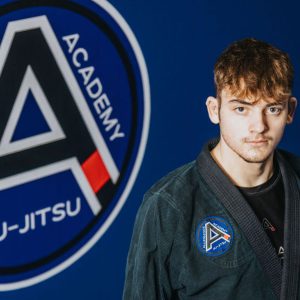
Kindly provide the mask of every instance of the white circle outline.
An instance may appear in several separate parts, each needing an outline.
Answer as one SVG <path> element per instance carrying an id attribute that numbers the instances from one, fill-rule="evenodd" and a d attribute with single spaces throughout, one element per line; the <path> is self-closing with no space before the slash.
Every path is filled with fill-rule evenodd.
<path id="1" fill-rule="evenodd" d="M 143 126 L 140 145 L 138 151 L 135 163 L 126 186 L 116 205 L 108 217 L 103 224 L 90 240 L 75 253 L 63 262 L 52 269 L 47 271 L 44 273 L 25 280 L 4 284 L 0 284 L 0 291 L 8 291 L 15 290 L 31 286 L 46 280 L 69 267 L 90 250 L 103 235 L 113 222 L 119 213 L 128 197 L 138 174 L 144 155 L 149 131 L 151 110 L 150 103 L 150 87 L 148 73 L 146 63 L 136 37 L 128 24 L 122 16 L 110 3 L 105 0 L 90 0 L 98 5 L 106 11 L 122 29 L 130 44 L 136 57 L 141 73 L 144 96 L 144 113 Z"/>

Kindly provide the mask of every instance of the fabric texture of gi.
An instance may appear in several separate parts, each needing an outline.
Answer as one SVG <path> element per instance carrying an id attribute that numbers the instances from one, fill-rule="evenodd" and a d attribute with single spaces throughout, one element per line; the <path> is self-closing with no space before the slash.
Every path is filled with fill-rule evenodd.
<path id="1" fill-rule="evenodd" d="M 196 161 L 187 164 L 165 176 L 147 192 L 137 215 L 127 263 L 123 300 L 136 299 L 142 300 L 161 299 L 249 300 L 258 299 L 271 300 L 275 299 L 286 300 L 300 299 L 299 283 L 300 255 L 300 158 L 281 150 L 275 151 L 275 158 L 278 162 L 283 179 L 285 194 L 285 202 L 284 263 L 282 268 L 276 252 L 256 216 L 242 195 L 213 160 L 210 153 L 216 142 L 206 144 Z M 199 238 L 196 233 L 198 228 L 208 217 L 219 218 L 225 221 L 234 232 L 230 235 L 230 246 L 223 254 L 209 255 L 198 248 Z M 224 237 L 223 245 L 227 242 Z"/>

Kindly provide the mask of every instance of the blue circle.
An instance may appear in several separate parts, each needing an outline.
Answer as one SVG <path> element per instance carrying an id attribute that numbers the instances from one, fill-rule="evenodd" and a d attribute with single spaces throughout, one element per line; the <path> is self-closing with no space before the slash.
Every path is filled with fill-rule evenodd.
<path id="1" fill-rule="evenodd" d="M 234 232 L 230 223 L 223 218 L 216 216 L 209 216 L 202 220 L 198 225 L 196 231 L 196 244 L 199 251 L 204 254 L 208 256 L 220 256 L 226 253 L 230 249 L 234 239 Z"/>
<path id="2" fill-rule="evenodd" d="M 100 5 L 93 2 L 44 0 L 39 2 L 27 1 L 6 1 L 0 8 L 0 38 L 2 44 L 9 45 L 6 56 L 2 53 L 3 64 L 1 68 L 11 71 L 13 64 L 18 64 L 17 71 L 1 73 L 0 81 L 14 82 L 15 92 L 1 100 L 2 107 L 7 106 L 5 118 L 9 119 L 14 105 L 22 106 L 22 110 L 17 119 L 12 137 L 8 141 L 8 145 L 15 143 L 25 145 L 24 140 L 41 135 L 49 141 L 23 148 L 0 155 L 0 163 L 8 166 L 0 175 L 0 179 L 7 180 L 6 188 L 1 190 L 0 235 L 0 288 L 12 289 L 31 285 L 57 274 L 79 258 L 103 235 L 115 218 L 125 201 L 134 182 L 142 160 L 148 134 L 150 111 L 147 71 L 138 45 L 130 29 L 110 4 Z M 50 138 L 58 127 L 62 133 L 59 139 Z M 15 100 L 14 93 L 28 95 L 19 101 Z M 94 178 L 104 181 L 100 185 L 94 185 Z M 23 93 L 19 93 L 24 82 L 27 90 Z M 32 149 L 36 152 L 29 157 L 25 157 Z M 3 122 L 4 130 L 9 122 Z M 18 251 L 22 244 L 22 256 Z M 3 87 L 11 86 L 2 82 Z M 20 34 L 18 28 L 24 28 Z M 8 94 L 2 88 L 0 92 Z M 17 181 L 10 180 L 14 176 Z"/>

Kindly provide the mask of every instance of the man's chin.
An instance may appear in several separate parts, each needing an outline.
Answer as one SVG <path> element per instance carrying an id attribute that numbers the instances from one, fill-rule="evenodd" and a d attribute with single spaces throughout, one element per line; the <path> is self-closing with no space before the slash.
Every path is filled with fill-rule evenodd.
<path id="1" fill-rule="evenodd" d="M 243 158 L 243 159 L 245 162 L 255 164 L 260 163 L 264 163 L 268 160 L 266 159 L 257 159 L 247 158 Z"/>
<path id="2" fill-rule="evenodd" d="M 245 162 L 250 163 L 263 163 L 267 161 L 270 158 L 271 154 L 269 153 L 265 154 L 259 153 L 252 153 L 250 154 L 238 154 Z"/>

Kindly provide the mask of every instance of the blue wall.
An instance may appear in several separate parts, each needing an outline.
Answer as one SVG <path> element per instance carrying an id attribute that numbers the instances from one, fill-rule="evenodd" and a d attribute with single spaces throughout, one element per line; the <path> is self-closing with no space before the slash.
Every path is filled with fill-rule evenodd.
<path id="1" fill-rule="evenodd" d="M 205 102 L 207 96 L 214 95 L 213 78 L 213 65 L 220 52 L 232 41 L 246 37 L 255 37 L 269 42 L 288 52 L 294 64 L 296 73 L 294 94 L 300 98 L 300 68 L 299 11 L 300 5 L 297 0 L 237 1 L 216 1 L 200 0 L 196 1 L 162 0 L 143 1 L 139 0 L 111 0 L 110 2 L 123 16 L 135 34 L 144 55 L 148 69 L 151 93 L 151 120 L 148 141 L 143 162 L 134 186 L 123 208 L 111 226 L 93 248 L 70 267 L 50 279 L 33 286 L 11 292 L 0 292 L 0 299 L 14 300 L 55 299 L 121 299 L 126 260 L 135 216 L 145 191 L 158 179 L 172 169 L 194 159 L 206 140 L 218 134 L 218 128 L 209 122 L 206 111 Z M 281 146 L 300 155 L 300 144 L 298 132 L 300 127 L 300 119 L 297 114 L 294 123 L 288 127 Z"/>

